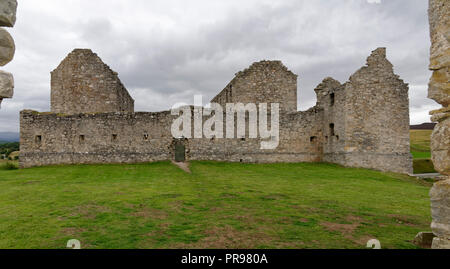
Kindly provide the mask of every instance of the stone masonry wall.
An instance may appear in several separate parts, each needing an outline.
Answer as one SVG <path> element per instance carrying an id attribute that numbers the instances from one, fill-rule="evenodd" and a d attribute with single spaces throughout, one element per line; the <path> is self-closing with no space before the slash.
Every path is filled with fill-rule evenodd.
<path id="1" fill-rule="evenodd" d="M 435 184 L 430 192 L 432 216 L 433 220 L 431 226 L 433 232 L 437 237 L 434 239 L 432 247 L 436 249 L 450 249 L 450 5 L 449 1 L 443 0 L 429 0 L 429 16 L 431 43 L 430 64 L 429 69 L 434 72 L 430 80 L 428 96 L 443 106 L 442 109 L 430 112 L 433 121 L 438 123 L 435 128 L 432 135 L 431 140 L 432 159 L 436 170 L 443 175 L 443 180 Z"/>
<path id="2" fill-rule="evenodd" d="M 412 157 L 410 153 L 410 130 L 408 85 L 393 72 L 393 66 L 386 58 L 386 48 L 378 48 L 367 58 L 367 66 L 363 67 L 351 76 L 349 81 L 344 85 L 345 97 L 344 109 L 345 113 L 345 145 L 346 165 L 353 167 L 378 168 L 387 171 L 393 171 L 403 173 L 412 173 Z"/>
<path id="3" fill-rule="evenodd" d="M 340 152 L 344 152 L 345 143 L 345 114 L 344 107 L 346 95 L 345 94 L 343 85 L 338 81 L 328 77 L 322 81 L 322 83 L 317 86 L 315 90 L 317 97 L 317 106 L 324 110 L 324 115 L 322 127 L 323 131 L 323 158 L 324 162 L 337 163 L 344 165 L 346 164 L 345 156 L 342 154 L 335 154 Z"/>
<path id="4" fill-rule="evenodd" d="M 149 112 L 131 113 L 105 113 L 62 115 L 54 113 L 39 113 L 35 111 L 21 111 L 21 147 L 20 164 L 21 168 L 36 166 L 58 164 L 115 163 L 130 163 L 147 162 L 174 159 L 173 140 L 171 133 L 171 125 L 175 117 L 171 115 L 169 111 L 154 113 Z M 321 136 L 320 114 L 316 111 L 311 111 L 286 114 L 281 117 L 280 144 L 276 150 L 260 150 L 260 139 L 187 139 L 185 143 L 187 160 L 209 160 L 239 162 L 265 163 L 280 162 L 309 162 L 321 160 L 321 150 L 319 142 L 310 138 Z"/>
<path id="5" fill-rule="evenodd" d="M 359 167 L 404 173 L 412 173 L 412 157 L 410 153 L 409 111 L 408 87 L 393 71 L 393 66 L 386 58 L 386 48 L 378 48 L 367 58 L 367 65 L 356 72 L 351 76 L 349 81 L 342 85 L 337 81 L 331 78 L 325 79 L 316 89 L 318 105 L 324 109 L 323 129 L 325 134 L 324 147 L 324 161 L 336 163 L 351 167 Z"/>
<path id="6" fill-rule="evenodd" d="M 281 113 L 288 113 L 297 112 L 297 76 L 290 71 L 279 61 L 261 61 L 251 65 L 250 67 L 236 74 L 235 78 L 211 101 L 216 103 L 220 103 L 224 108 L 226 103 L 269 103 L 279 103 Z"/>
<path id="7" fill-rule="evenodd" d="M 55 113 L 62 113 L 69 114 L 99 112 L 134 112 L 134 101 L 128 93 L 115 72 L 110 69 L 97 55 L 88 49 L 76 49 L 67 56 L 55 70 L 51 72 L 51 111 Z"/>
<path id="8" fill-rule="evenodd" d="M 75 111 L 93 109 L 82 107 L 88 103 L 99 107 L 95 111 L 107 110 L 103 99 L 113 100 L 103 83 L 96 84 L 109 69 L 90 51 L 74 50 L 52 74 L 52 111 L 61 113 L 41 113 L 30 111 L 21 111 L 21 146 L 20 167 L 26 167 L 55 164 L 98 163 L 126 163 L 173 160 L 175 145 L 184 144 L 186 160 L 207 160 L 262 163 L 285 162 L 331 162 L 354 167 L 362 167 L 404 173 L 411 173 L 411 157 L 409 153 L 409 126 L 407 86 L 393 73 L 392 65 L 385 59 L 385 49 L 378 49 L 368 58 L 368 64 L 353 75 L 348 83 L 342 84 L 331 78 L 325 79 L 316 89 L 318 101 L 316 106 L 306 111 L 300 112 L 296 110 L 296 94 L 297 76 L 291 72 L 279 61 L 261 61 L 240 72 L 213 101 L 226 107 L 226 103 L 280 103 L 280 121 L 279 144 L 275 150 L 261 150 L 261 139 L 251 138 L 247 137 L 234 139 L 208 138 L 173 139 L 170 127 L 175 117 L 168 112 L 149 113 L 115 112 L 120 110 L 120 104 L 114 103 L 114 112 L 90 113 L 74 113 Z M 103 96 L 100 100 L 90 94 L 99 90 Z M 62 94 L 68 87 L 70 99 Z M 83 98 L 73 100 L 74 95 Z M 90 70 L 98 64 L 98 69 Z"/>

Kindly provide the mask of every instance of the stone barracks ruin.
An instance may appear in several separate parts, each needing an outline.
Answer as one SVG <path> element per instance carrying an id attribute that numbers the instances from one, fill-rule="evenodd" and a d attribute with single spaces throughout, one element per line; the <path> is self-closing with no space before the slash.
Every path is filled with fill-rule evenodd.
<path id="1" fill-rule="evenodd" d="M 329 162 L 351 167 L 358 167 L 403 173 L 412 173 L 412 159 L 410 153 L 408 86 L 393 71 L 393 66 L 386 58 L 386 48 L 378 48 L 368 57 L 367 64 L 351 76 L 345 84 L 328 77 L 316 87 L 317 105 L 306 111 L 297 111 L 297 75 L 288 70 L 280 61 L 263 61 L 252 64 L 249 68 L 239 73 L 212 101 L 223 105 L 227 103 L 280 103 L 279 146 L 273 150 L 260 149 L 260 138 L 210 139 L 204 138 L 178 139 L 171 136 L 171 124 L 176 117 L 170 111 L 158 112 L 134 112 L 134 101 L 118 77 L 95 53 L 87 49 L 74 49 L 51 74 L 51 112 L 22 111 L 20 117 L 20 164 L 22 168 L 35 166 L 63 164 L 118 163 L 132 163 L 171 160 L 208 160 L 253 163 L 292 162 Z"/>

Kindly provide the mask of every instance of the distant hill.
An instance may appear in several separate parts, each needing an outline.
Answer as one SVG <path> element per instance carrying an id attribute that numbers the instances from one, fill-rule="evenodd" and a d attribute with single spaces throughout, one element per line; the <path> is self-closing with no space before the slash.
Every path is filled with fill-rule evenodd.
<path id="1" fill-rule="evenodd" d="M 436 123 L 422 123 L 424 124 L 416 125 L 411 125 L 410 128 L 412 130 L 433 130 L 436 125 Z"/>
<path id="2" fill-rule="evenodd" d="M 0 132 L 0 143 L 13 142 L 19 142 L 19 133 L 11 132 Z"/>

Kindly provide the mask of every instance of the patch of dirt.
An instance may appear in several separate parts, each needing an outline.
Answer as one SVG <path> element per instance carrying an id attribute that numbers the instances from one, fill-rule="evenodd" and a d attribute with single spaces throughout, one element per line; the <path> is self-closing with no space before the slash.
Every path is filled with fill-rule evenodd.
<path id="1" fill-rule="evenodd" d="M 221 197 L 226 198 L 238 198 L 239 196 L 239 195 L 231 193 L 223 193 L 222 192 Z"/>
<path id="2" fill-rule="evenodd" d="M 129 215 L 136 217 L 141 217 L 151 219 L 155 219 L 162 220 L 167 218 L 167 213 L 161 210 L 150 208 L 146 206 L 142 205 L 138 205 L 140 206 L 133 206 L 134 210 L 135 208 L 137 210 Z"/>
<path id="3" fill-rule="evenodd" d="M 215 207 L 210 208 L 210 211 L 213 212 L 219 212 L 223 211 L 223 208 Z"/>
<path id="4" fill-rule="evenodd" d="M 24 182 L 23 185 L 36 184 L 42 182 L 40 181 L 27 181 L 29 182 Z"/>
<path id="5" fill-rule="evenodd" d="M 332 231 L 338 231 L 342 233 L 353 233 L 353 232 L 363 221 L 362 217 L 357 216 L 349 215 L 345 217 L 345 222 L 350 222 L 349 224 L 345 224 L 328 222 L 322 222 L 321 224 L 327 228 Z"/>
<path id="6" fill-rule="evenodd" d="M 70 216 L 74 216 L 79 215 L 85 218 L 90 219 L 95 219 L 98 214 L 101 213 L 107 213 L 111 212 L 111 209 L 105 206 L 103 206 L 92 204 L 87 204 L 89 205 L 84 205 L 76 207 L 74 211 Z"/>
<path id="7" fill-rule="evenodd" d="M 267 223 L 267 219 L 262 217 L 257 217 L 250 215 L 231 215 L 233 216 L 229 216 L 229 218 L 234 219 L 246 224 L 252 224 Z"/>
<path id="8" fill-rule="evenodd" d="M 174 211 L 179 213 L 183 207 L 183 201 L 179 200 L 175 200 L 177 201 L 172 201 L 168 203 L 172 209 Z"/>
<path id="9" fill-rule="evenodd" d="M 320 224 L 330 231 L 335 231 L 339 232 L 345 236 L 351 236 L 355 230 L 359 225 L 359 223 L 345 224 L 336 223 L 328 222 L 321 222 Z"/>
<path id="10" fill-rule="evenodd" d="M 174 193 L 170 194 L 163 194 L 159 195 L 159 197 L 166 198 L 177 198 L 183 196 L 182 194 Z"/>
<path id="11" fill-rule="evenodd" d="M 170 226 L 170 224 L 168 223 L 163 223 L 159 224 L 159 229 L 157 230 L 155 230 L 149 233 L 145 234 L 146 237 L 150 237 L 150 238 L 158 235 L 162 235 L 166 233 Z"/>
<path id="12" fill-rule="evenodd" d="M 184 171 L 190 174 L 191 172 L 189 167 L 189 163 L 187 162 L 178 162 L 172 161 L 172 163 Z"/>
<path id="13" fill-rule="evenodd" d="M 368 241 L 369 240 L 374 238 L 369 235 L 365 235 L 361 237 L 356 238 L 354 234 L 355 230 L 359 227 L 364 220 L 364 219 L 360 218 L 362 217 L 350 215 L 345 218 L 346 221 L 351 223 L 345 224 L 340 223 L 324 222 L 319 223 L 326 229 L 330 231 L 333 231 L 341 233 L 343 237 L 354 242 L 356 244 L 362 246 L 366 247 L 365 246 Z"/>
<path id="14" fill-rule="evenodd" d="M 393 218 L 398 225 L 402 225 L 406 226 L 415 227 L 419 226 L 419 224 L 413 223 L 415 222 L 408 217 L 408 216 L 393 214 L 391 214 L 387 217 Z"/>
<path id="15" fill-rule="evenodd" d="M 268 194 L 270 195 L 261 196 L 261 199 L 266 200 L 276 200 L 285 199 L 289 198 L 289 196 L 284 194 Z"/>
<path id="16" fill-rule="evenodd" d="M 213 227 L 204 231 L 205 237 L 197 242 L 188 244 L 181 243 L 174 246 L 175 248 L 188 249 L 252 249 L 257 247 L 261 245 L 268 245 L 276 239 L 274 237 L 258 231 L 239 231 L 229 226 L 223 227 Z"/>
<path id="17" fill-rule="evenodd" d="M 68 228 L 64 228 L 60 231 L 64 234 L 70 236 L 75 236 L 80 234 L 86 231 L 86 229 L 81 228 L 69 227 Z"/>

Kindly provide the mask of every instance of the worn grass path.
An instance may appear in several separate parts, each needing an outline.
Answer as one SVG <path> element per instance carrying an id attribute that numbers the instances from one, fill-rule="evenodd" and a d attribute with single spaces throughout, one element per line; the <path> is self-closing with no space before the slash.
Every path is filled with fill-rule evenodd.
<path id="1" fill-rule="evenodd" d="M 430 184 L 406 176 L 361 169 L 351 169 L 329 164 L 238 164 L 207 162 L 194 162 L 190 163 L 191 175 L 168 162 L 147 164 L 127 165 L 91 165 L 47 167 L 8 171 L 0 169 L 0 248 L 64 248 L 68 239 L 80 239 L 83 248 L 364 248 L 368 239 L 375 238 L 380 240 L 383 248 L 415 248 L 411 242 L 418 231 L 428 231 L 431 220 L 428 195 Z"/>

